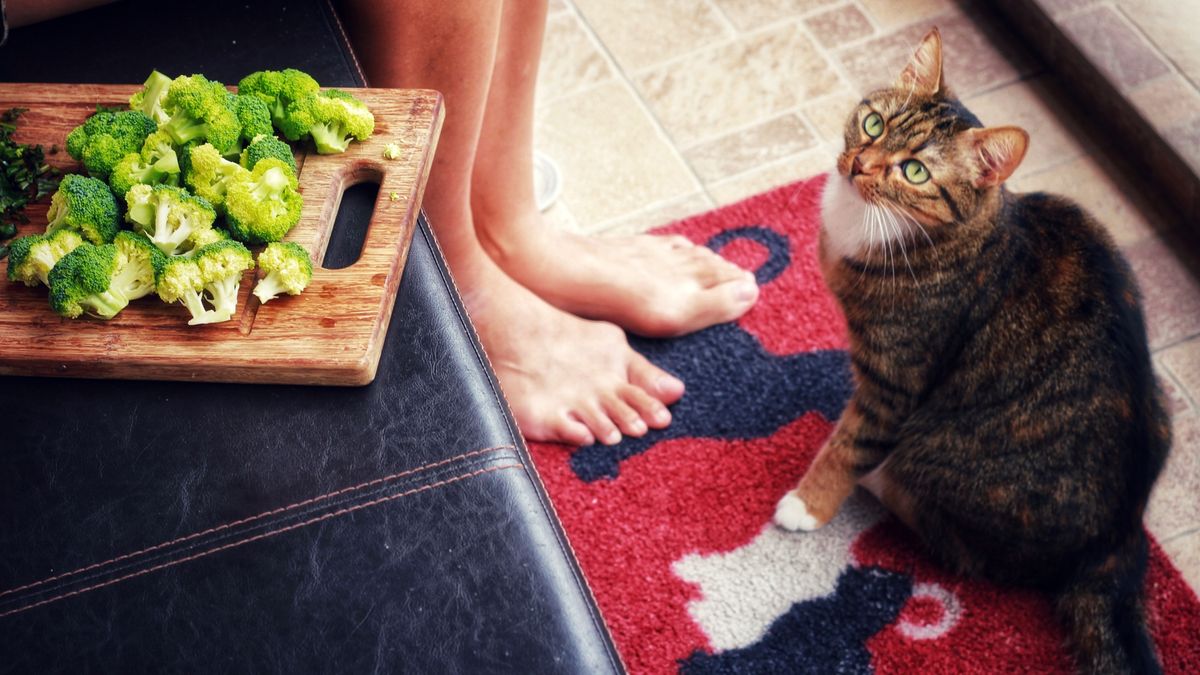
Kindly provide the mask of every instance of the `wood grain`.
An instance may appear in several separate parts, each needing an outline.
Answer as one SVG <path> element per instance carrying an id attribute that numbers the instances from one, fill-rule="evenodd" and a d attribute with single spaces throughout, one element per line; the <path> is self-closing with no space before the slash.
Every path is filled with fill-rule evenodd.
<path id="1" fill-rule="evenodd" d="M 319 155 L 310 149 L 297 151 L 300 189 L 305 199 L 301 220 L 286 238 L 307 248 L 314 261 L 313 281 L 301 296 L 283 296 L 261 306 L 251 293 L 255 273 L 248 272 L 240 288 L 238 316 L 226 323 L 188 327 L 189 314 L 180 304 L 168 305 L 152 296 L 135 301 L 113 320 L 60 318 L 49 308 L 47 289 L 0 281 L 0 375 L 17 375 L 325 385 L 365 385 L 374 379 L 401 275 L 406 260 L 443 115 L 441 95 L 427 90 L 349 89 L 369 106 L 376 118 L 375 136 L 336 155 Z M 17 141 L 59 148 L 47 161 L 65 172 L 82 171 L 63 149 L 67 133 L 95 110 L 96 105 L 123 106 L 137 86 L 91 85 L 0 84 L 0 110 L 16 107 L 29 108 L 18 124 Z M 344 189 L 361 182 L 377 182 L 380 188 L 359 261 L 337 270 L 320 267 Z M 20 226 L 21 235 L 45 230 L 47 203 L 28 207 L 31 223 Z M 399 160 L 385 160 L 381 154 L 386 143 L 396 143 L 404 150 Z"/>

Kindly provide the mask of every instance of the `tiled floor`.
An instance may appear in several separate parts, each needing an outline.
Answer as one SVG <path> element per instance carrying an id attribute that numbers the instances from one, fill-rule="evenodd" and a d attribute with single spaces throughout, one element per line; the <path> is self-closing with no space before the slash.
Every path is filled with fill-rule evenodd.
<path id="1" fill-rule="evenodd" d="M 1088 138 L 1076 104 L 1063 99 L 1058 81 L 1003 25 L 969 1 L 931 0 L 614 0 L 551 0 L 538 96 L 537 146 L 556 160 L 563 170 L 563 195 L 547 214 L 560 227 L 595 233 L 635 232 L 727 204 L 767 189 L 827 171 L 839 145 L 843 116 L 866 88 L 892 80 L 927 27 L 938 24 L 944 37 L 946 81 L 987 124 L 1016 123 L 1032 133 L 1031 149 L 1009 185 L 1015 190 L 1053 190 L 1074 197 L 1108 225 L 1142 281 L 1156 365 L 1171 396 L 1177 442 L 1146 517 L 1150 528 L 1195 588 L 1200 588 L 1200 282 L 1159 232 L 1172 216 L 1158 211 L 1136 178 L 1125 174 L 1102 138 Z"/>

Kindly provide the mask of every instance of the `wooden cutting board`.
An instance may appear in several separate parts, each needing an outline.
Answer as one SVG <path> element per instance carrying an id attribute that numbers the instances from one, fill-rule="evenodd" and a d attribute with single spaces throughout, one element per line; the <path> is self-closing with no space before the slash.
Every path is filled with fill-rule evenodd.
<path id="1" fill-rule="evenodd" d="M 237 315 L 226 323 L 188 327 L 189 314 L 181 304 L 167 305 L 154 296 L 136 300 L 113 320 L 59 318 L 49 307 L 47 288 L 7 282 L 7 260 L 0 267 L 6 275 L 0 279 L 0 375 L 15 375 L 329 385 L 365 385 L 374 379 L 400 278 L 406 260 L 443 115 L 441 95 L 427 90 L 360 89 L 348 90 L 368 105 L 376 117 L 375 136 L 336 155 L 320 155 L 310 148 L 296 150 L 300 189 L 305 200 L 301 220 L 286 238 L 307 248 L 314 262 L 313 281 L 301 296 L 282 296 L 262 306 L 251 293 L 257 272 L 248 272 L 241 285 Z M 124 107 L 137 86 L 17 84 L 0 83 L 0 109 L 29 108 L 19 121 L 16 141 L 59 148 L 47 161 L 65 172 L 83 172 L 64 150 L 66 135 L 100 105 Z M 379 183 L 379 193 L 358 261 L 343 269 L 323 269 L 321 263 L 344 189 L 363 182 Z M 44 231 L 46 224 L 47 202 L 26 208 L 32 222 L 19 226 L 19 235 Z M 403 151 L 399 160 L 385 160 L 381 154 L 386 143 L 397 143 Z"/>

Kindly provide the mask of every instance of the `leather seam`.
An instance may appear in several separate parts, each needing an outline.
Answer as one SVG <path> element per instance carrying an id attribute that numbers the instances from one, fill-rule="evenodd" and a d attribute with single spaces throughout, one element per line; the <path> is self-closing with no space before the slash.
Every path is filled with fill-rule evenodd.
<path id="1" fill-rule="evenodd" d="M 481 456 L 449 466 L 445 466 L 412 476 L 409 481 L 379 485 L 364 491 L 352 493 L 271 518 L 243 528 L 224 530 L 217 534 L 176 547 L 163 549 L 149 555 L 117 564 L 89 573 L 83 573 L 49 585 L 45 585 L 23 594 L 0 599 L 0 612 L 6 611 L 4 605 L 10 606 L 33 602 L 36 598 L 61 593 L 73 587 L 90 584 L 98 580 L 123 575 L 126 571 L 152 566 L 159 562 L 185 556 L 189 552 L 219 545 L 230 540 L 251 535 L 287 523 L 305 519 L 315 514 L 336 510 L 341 507 L 414 486 L 436 482 L 457 472 L 466 472 L 495 462 L 520 460 L 515 453 L 501 455 Z"/>
<path id="2" fill-rule="evenodd" d="M 30 604 L 0 613 L 0 619 L 58 601 L 103 588 L 131 579 L 240 546 L 355 512 L 379 504 L 446 486 L 458 482 L 502 470 L 517 469 L 525 470 L 525 466 L 519 463 L 491 467 L 462 474 L 434 483 L 341 509 L 297 523 L 262 533 L 199 552 L 183 558 L 176 559 L 97 584 L 58 595 Z"/>
<path id="3" fill-rule="evenodd" d="M 501 450 L 516 450 L 513 445 L 499 445 L 463 453 L 449 458 L 378 478 L 270 510 L 251 516 L 226 523 L 135 551 L 117 556 L 113 558 L 17 587 L 0 591 L 0 598 L 105 567 L 175 545 L 298 509 L 348 493 L 361 491 L 370 487 L 441 467 L 462 460 Z"/>
<path id="4" fill-rule="evenodd" d="M 369 88 L 370 84 L 362 68 L 359 60 L 338 13 L 331 0 L 326 0 L 326 6 L 341 37 L 345 50 L 349 55 L 352 63 L 364 86 Z"/>
<path id="5" fill-rule="evenodd" d="M 594 626 L 600 634 L 608 637 L 609 662 L 617 672 L 626 672 L 623 661 L 612 639 L 590 583 L 580 569 L 574 548 L 562 527 L 555 508 L 542 488 L 533 485 L 544 513 L 552 520 L 560 552 L 569 558 L 567 562 L 577 583 L 587 592 L 588 608 Z M 510 409 L 502 387 L 494 376 L 489 375 L 487 379 L 495 400 L 503 407 L 505 423 L 511 436 L 519 446 L 516 450 L 523 460 L 532 470 L 525 473 L 534 476 L 539 484 L 540 478 L 525 444 L 524 437 L 514 426 L 509 413 Z M 494 373 L 490 359 L 480 345 L 478 335 L 464 307 L 451 298 L 460 322 L 474 338 L 471 342 L 477 358 L 487 369 L 487 374 Z M 444 266 L 438 264 L 439 274 L 452 290 L 455 297 L 462 298 L 453 277 Z M 423 235 L 440 257 L 444 260 L 440 246 L 426 217 L 427 228 L 422 229 Z"/>

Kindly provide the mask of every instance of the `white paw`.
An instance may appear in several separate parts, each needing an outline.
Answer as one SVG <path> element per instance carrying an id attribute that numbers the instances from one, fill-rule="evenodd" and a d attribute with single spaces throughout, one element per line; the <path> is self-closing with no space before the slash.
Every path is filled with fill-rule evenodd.
<path id="1" fill-rule="evenodd" d="M 794 492 L 789 492 L 778 502 L 774 516 L 774 522 L 782 528 L 793 532 L 798 530 L 811 531 L 818 529 L 821 524 L 817 519 L 809 513 L 805 504 Z"/>

